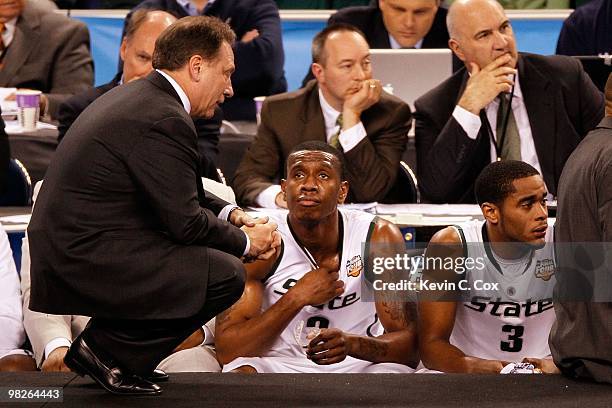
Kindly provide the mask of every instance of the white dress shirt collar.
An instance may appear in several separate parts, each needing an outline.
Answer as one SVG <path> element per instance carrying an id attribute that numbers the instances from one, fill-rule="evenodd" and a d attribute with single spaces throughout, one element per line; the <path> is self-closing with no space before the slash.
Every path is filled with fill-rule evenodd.
<path id="1" fill-rule="evenodd" d="M 189 0 L 177 0 L 177 3 L 183 7 L 187 12 L 190 16 L 195 16 L 200 14 L 197 10 L 194 4 Z M 216 1 L 214 0 L 208 0 L 207 5 L 206 3 L 205 8 L 211 5 Z"/>
<path id="2" fill-rule="evenodd" d="M 325 124 L 326 133 L 326 137 L 327 141 L 338 131 L 338 127 L 336 124 L 337 119 L 341 112 L 338 111 L 331 106 L 326 100 L 320 88 L 318 91 L 320 104 Z"/>
<path id="3" fill-rule="evenodd" d="M 389 34 L 389 38 L 391 47 L 393 49 L 400 49 L 404 48 L 399 44 L 391 34 Z M 422 46 L 423 42 L 423 38 L 419 40 L 414 46 L 415 49 L 420 49 Z"/>
<path id="4" fill-rule="evenodd" d="M 188 114 L 190 114 L 191 106 L 188 96 L 180 86 L 171 76 L 164 72 L 158 69 L 155 70 L 164 77 L 170 83 L 177 93 L 181 101 L 184 108 Z"/>
<path id="5" fill-rule="evenodd" d="M 5 29 L 2 33 L 2 40 L 5 47 L 6 48 L 10 45 L 14 38 L 16 27 L 17 17 L 15 17 L 5 23 Z"/>

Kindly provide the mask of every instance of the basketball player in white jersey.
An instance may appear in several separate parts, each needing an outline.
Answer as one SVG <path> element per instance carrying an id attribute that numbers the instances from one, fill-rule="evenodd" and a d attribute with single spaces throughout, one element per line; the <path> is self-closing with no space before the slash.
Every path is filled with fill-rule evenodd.
<path id="1" fill-rule="evenodd" d="M 404 248 L 403 236 L 394 224 L 359 211 L 338 210 L 338 204 L 343 203 L 348 192 L 348 184 L 343 177 L 342 160 L 338 151 L 325 143 L 313 141 L 298 145 L 287 158 L 287 178 L 280 183 L 288 205 L 289 215 L 270 217 L 277 221 L 283 242 L 274 259 L 247 265 L 247 281 L 243 296 L 235 305 L 216 318 L 216 355 L 226 371 L 249 372 L 319 373 L 384 372 L 413 372 L 417 362 L 415 303 L 386 301 L 367 292 L 373 289 L 363 283 L 364 272 L 362 246 L 366 241 Z"/>
<path id="2" fill-rule="evenodd" d="M 552 227 L 547 226 L 546 186 L 538 171 L 527 163 L 516 161 L 500 161 L 489 164 L 476 180 L 475 193 L 485 219 L 446 228 L 435 234 L 428 245 L 426 259 L 471 259 L 473 264 L 466 270 L 445 270 L 438 265 L 425 267 L 423 278 L 438 282 L 462 282 L 461 286 L 435 292 L 420 292 L 419 297 L 419 346 L 423 363 L 428 369 L 446 372 L 499 373 L 510 363 L 530 362 L 539 371 L 550 373 L 557 371 L 550 357 L 548 338 L 555 317 L 552 305 L 552 292 L 554 284 L 554 259 L 552 240 Z"/>

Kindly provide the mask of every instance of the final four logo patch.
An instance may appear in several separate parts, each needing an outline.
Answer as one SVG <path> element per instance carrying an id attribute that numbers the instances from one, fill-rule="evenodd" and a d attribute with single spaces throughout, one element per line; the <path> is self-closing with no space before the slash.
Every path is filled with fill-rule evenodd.
<path id="1" fill-rule="evenodd" d="M 535 276 L 546 281 L 550 280 L 552 276 L 553 276 L 555 272 L 555 268 L 553 260 L 549 259 L 545 259 L 540 261 L 537 261 L 535 269 Z"/>
<path id="2" fill-rule="evenodd" d="M 347 275 L 351 277 L 358 277 L 362 271 L 363 269 L 363 264 L 362 259 L 360 255 L 357 255 L 347 261 L 346 270 L 347 268 Z"/>

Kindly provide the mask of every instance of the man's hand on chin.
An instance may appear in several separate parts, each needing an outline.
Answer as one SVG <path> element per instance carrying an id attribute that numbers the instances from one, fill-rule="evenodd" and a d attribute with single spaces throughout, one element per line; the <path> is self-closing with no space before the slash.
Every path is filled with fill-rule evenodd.
<path id="1" fill-rule="evenodd" d="M 476 115 L 491 102 L 502 92 L 510 92 L 514 85 L 513 76 L 518 71 L 514 68 L 507 66 L 512 60 L 511 54 L 504 54 L 497 58 L 482 69 L 476 63 L 470 63 L 470 77 L 464 92 L 459 100 L 458 105 L 464 109 Z"/>
<path id="2" fill-rule="evenodd" d="M 382 86 L 380 80 L 372 79 L 362 81 L 360 88 L 356 91 L 348 94 L 344 100 L 342 116 L 343 114 L 343 129 L 349 129 L 361 121 L 360 118 L 361 113 L 379 101 L 382 93 Z"/>

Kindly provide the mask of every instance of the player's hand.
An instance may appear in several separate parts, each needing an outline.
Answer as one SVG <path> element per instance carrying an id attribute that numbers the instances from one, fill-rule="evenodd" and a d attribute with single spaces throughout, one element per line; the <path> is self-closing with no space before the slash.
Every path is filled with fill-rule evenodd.
<path id="1" fill-rule="evenodd" d="M 517 69 L 505 66 L 512 61 L 512 57 L 508 54 L 504 54 L 493 61 L 488 65 L 481 69 L 476 63 L 471 63 L 471 74 L 466 87 L 458 103 L 459 106 L 474 114 L 478 115 L 480 111 L 498 96 L 502 92 L 511 92 L 514 82 L 512 76 L 517 73 Z"/>
<path id="2" fill-rule="evenodd" d="M 494 360 L 483 359 L 475 357 L 466 357 L 465 359 L 467 363 L 467 373 L 480 373 L 499 374 L 501 371 L 509 362 Z"/>
<path id="3" fill-rule="evenodd" d="M 69 349 L 68 347 L 57 347 L 49 354 L 41 366 L 41 370 L 47 372 L 70 372 L 71 370 L 66 366 L 64 362 L 64 358 L 67 353 Z"/>
<path id="4" fill-rule="evenodd" d="M 240 228 L 240 227 L 244 226 L 251 227 L 255 226 L 257 224 L 266 224 L 269 219 L 267 216 L 259 218 L 255 218 L 250 216 L 246 212 L 239 208 L 234 208 L 230 213 L 229 219 L 230 223 Z"/>
<path id="5" fill-rule="evenodd" d="M 241 229 L 249 236 L 250 246 L 249 252 L 246 258 L 253 259 L 257 258 L 261 255 L 268 253 L 270 249 L 277 248 L 280 244 L 280 239 L 277 231 L 277 224 L 273 222 L 268 222 L 266 223 L 259 223 L 252 226 L 242 226 Z"/>
<path id="6" fill-rule="evenodd" d="M 379 101 L 382 93 L 382 86 L 380 80 L 372 79 L 362 81 L 358 89 L 350 91 L 346 96 L 343 106 L 343 129 L 349 129 L 361 121 L 360 117 L 361 113 Z"/>
<path id="7" fill-rule="evenodd" d="M 322 329 L 320 333 L 313 339 L 309 342 L 306 352 L 308 358 L 315 363 L 321 365 L 328 365 L 338 363 L 344 360 L 350 353 L 351 339 L 347 334 L 336 328 L 329 329 Z"/>
<path id="8" fill-rule="evenodd" d="M 560 374 L 560 371 L 552 359 L 527 358 L 524 358 L 521 362 L 533 364 L 536 369 L 540 369 L 544 374 Z"/>
<path id="9" fill-rule="evenodd" d="M 334 260 L 308 272 L 290 289 L 292 296 L 296 296 L 303 307 L 309 305 L 314 306 L 323 304 L 336 297 L 341 295 L 344 291 L 344 283 L 339 280 L 339 260 L 337 255 Z"/>

